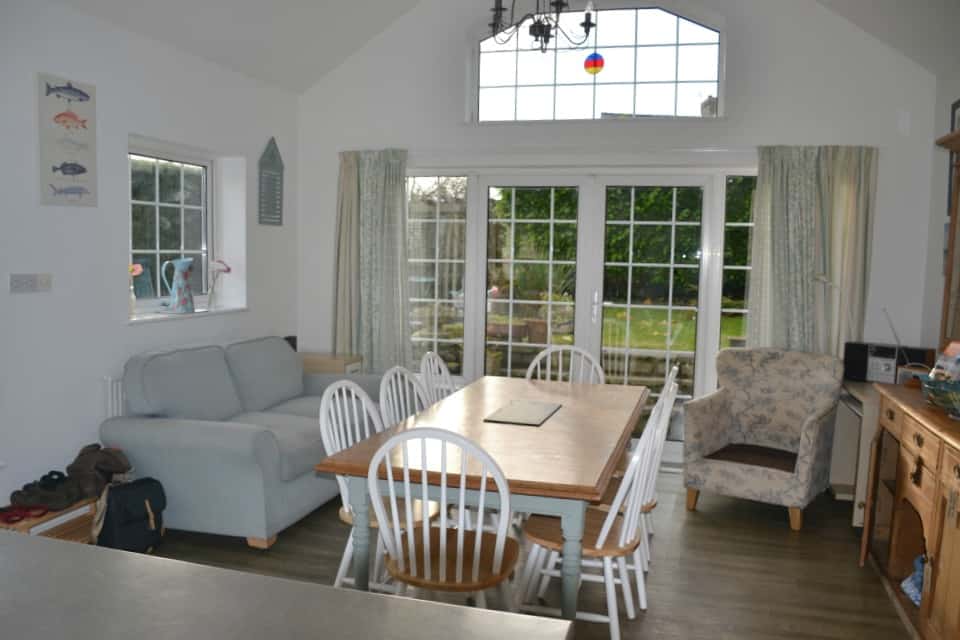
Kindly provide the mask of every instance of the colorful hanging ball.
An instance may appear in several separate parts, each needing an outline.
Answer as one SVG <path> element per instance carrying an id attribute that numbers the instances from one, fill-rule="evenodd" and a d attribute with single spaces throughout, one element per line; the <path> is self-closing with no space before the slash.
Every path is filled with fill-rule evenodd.
<path id="1" fill-rule="evenodd" d="M 600 54 L 595 52 L 587 56 L 584 63 L 584 68 L 586 72 L 592 75 L 598 74 L 604 67 L 604 57 Z"/>

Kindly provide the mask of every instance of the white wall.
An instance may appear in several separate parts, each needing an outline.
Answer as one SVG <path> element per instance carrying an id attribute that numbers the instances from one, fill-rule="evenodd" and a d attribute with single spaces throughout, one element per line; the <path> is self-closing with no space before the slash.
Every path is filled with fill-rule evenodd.
<path id="1" fill-rule="evenodd" d="M 96 441 L 103 412 L 101 377 L 118 374 L 128 354 L 169 345 L 218 342 L 258 335 L 293 333 L 296 315 L 297 233 L 297 116 L 296 97 L 44 0 L 5 0 L 0 7 L 0 206 L 0 459 L 8 464 L 0 472 L 0 500 L 13 489 L 51 469 L 63 468 L 82 444 Z M 129 326 L 127 319 L 128 182 L 126 152 L 130 133 L 246 158 L 248 312 Z M 39 207 L 36 188 L 36 73 L 48 72 L 97 86 L 99 204 L 97 208 Z M 263 227 L 256 225 L 256 168 L 259 155 L 271 135 L 276 137 L 286 162 L 285 226 Z M 52 272 L 54 290 L 49 294 L 8 295 L 7 274 L 11 272 Z"/>
<path id="2" fill-rule="evenodd" d="M 726 117 L 713 122 L 664 121 L 476 125 L 465 122 L 466 82 L 470 43 L 484 31 L 488 4 L 471 0 L 425 0 L 307 92 L 300 100 L 301 165 L 310 177 L 301 190 L 301 284 L 299 330 L 302 342 L 317 349 L 331 345 L 337 161 L 337 152 L 345 149 L 398 147 L 410 149 L 412 166 L 509 166 L 547 164 L 704 164 L 724 156 L 755 159 L 754 147 L 767 144 L 876 144 L 881 150 L 878 202 L 866 330 L 866 338 L 886 342 L 892 339 L 880 309 L 888 307 L 904 342 L 933 344 L 933 337 L 924 326 L 926 259 L 930 239 L 932 146 L 936 84 L 933 74 L 812 0 L 711 0 L 708 10 L 724 17 L 727 36 Z"/>

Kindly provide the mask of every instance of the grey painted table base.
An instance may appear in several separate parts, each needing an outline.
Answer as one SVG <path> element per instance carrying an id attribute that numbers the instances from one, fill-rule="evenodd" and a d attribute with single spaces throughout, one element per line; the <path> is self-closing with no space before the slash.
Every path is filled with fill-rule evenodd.
<path id="1" fill-rule="evenodd" d="M 562 616 L 569 620 L 575 619 L 581 575 L 581 548 L 587 502 L 580 500 L 516 494 L 511 494 L 511 507 L 514 512 L 560 517 L 564 542 L 562 560 Z M 348 476 L 351 507 L 353 511 L 353 527 L 355 587 L 362 590 L 369 590 L 369 570 L 371 547 L 371 531 L 369 525 L 370 509 L 366 477 Z M 468 503 L 474 505 L 478 503 L 479 491 L 468 490 L 465 495 Z M 485 498 L 486 504 L 495 509 L 498 505 L 497 494 L 488 492 Z M 439 487 L 430 486 L 431 499 L 439 499 Z M 396 481 L 395 486 L 399 496 L 404 490 L 402 482 Z M 380 483 L 384 494 L 388 489 L 385 480 Z"/>

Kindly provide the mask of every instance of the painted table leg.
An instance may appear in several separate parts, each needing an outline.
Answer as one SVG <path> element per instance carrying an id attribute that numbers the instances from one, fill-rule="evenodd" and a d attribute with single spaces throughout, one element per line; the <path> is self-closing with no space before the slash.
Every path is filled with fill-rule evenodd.
<path id="1" fill-rule="evenodd" d="M 350 501 L 353 517 L 353 565 L 355 577 L 355 588 L 364 591 L 369 590 L 370 531 L 369 522 L 369 504 L 366 478 L 356 477 L 348 478 L 349 485 Z"/>
<path id="2" fill-rule="evenodd" d="M 581 575 L 582 538 L 584 526 L 586 503 L 581 501 L 571 501 L 569 511 L 561 516 L 561 525 L 564 542 L 563 546 L 562 569 L 562 617 L 572 620 L 576 617 L 577 604 Z"/>

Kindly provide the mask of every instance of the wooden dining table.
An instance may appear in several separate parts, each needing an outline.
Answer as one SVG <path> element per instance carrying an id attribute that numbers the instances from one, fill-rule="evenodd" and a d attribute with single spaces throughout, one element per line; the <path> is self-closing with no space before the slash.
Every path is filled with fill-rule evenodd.
<path id="1" fill-rule="evenodd" d="M 355 587 L 368 590 L 371 543 L 369 523 L 370 513 L 367 474 L 373 455 L 390 437 L 402 431 L 424 427 L 446 429 L 466 437 L 487 451 L 502 469 L 510 490 L 513 511 L 559 517 L 564 540 L 562 566 L 562 615 L 569 620 L 575 618 L 581 570 L 581 545 L 587 504 L 601 498 L 640 418 L 650 390 L 639 386 L 577 384 L 485 376 L 399 424 L 325 459 L 315 467 L 317 472 L 332 473 L 347 477 L 353 514 Z M 484 419 L 499 410 L 520 400 L 559 404 L 560 408 L 538 427 L 490 422 Z M 429 455 L 424 460 L 410 463 L 411 471 L 426 470 L 432 485 L 432 473 L 440 470 L 440 461 Z M 480 479 L 467 468 L 467 503 L 476 504 L 479 497 Z M 379 482 L 386 487 L 385 473 Z M 453 477 L 460 475 L 447 467 Z"/>

